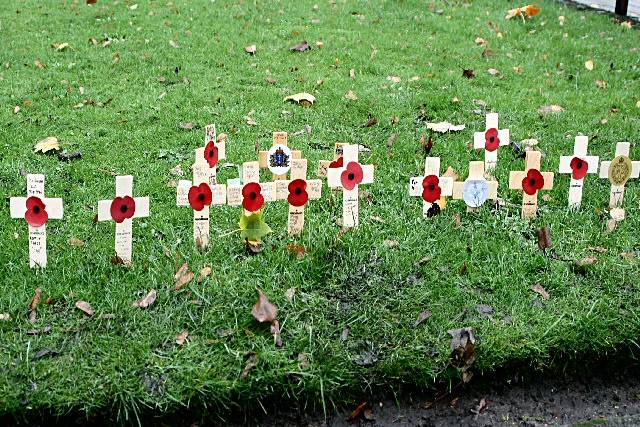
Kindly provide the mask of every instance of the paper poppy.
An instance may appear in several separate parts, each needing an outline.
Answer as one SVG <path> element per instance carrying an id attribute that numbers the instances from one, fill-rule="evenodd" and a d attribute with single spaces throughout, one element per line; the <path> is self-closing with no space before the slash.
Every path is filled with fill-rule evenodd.
<path id="1" fill-rule="evenodd" d="M 117 223 L 121 223 L 127 219 L 133 218 L 136 208 L 135 201 L 132 197 L 128 196 L 122 197 L 117 197 L 112 201 L 110 209 L 111 216 L 113 220 Z"/>
<path id="2" fill-rule="evenodd" d="M 48 214 L 46 211 L 46 206 L 41 199 L 35 196 L 32 196 L 26 199 L 26 206 L 27 210 L 25 214 L 25 219 L 30 226 L 36 227 L 40 227 L 44 225 L 48 220 Z"/>
<path id="3" fill-rule="evenodd" d="M 213 140 L 211 140 L 205 145 L 204 155 L 205 159 L 208 163 L 211 168 L 215 167 L 218 162 L 218 148 Z"/>
<path id="4" fill-rule="evenodd" d="M 301 179 L 295 179 L 289 183 L 288 187 L 289 193 L 288 198 L 288 202 L 292 205 L 297 207 L 304 206 L 308 202 L 309 198 L 308 194 L 306 190 L 307 184 L 305 180 Z"/>
<path id="5" fill-rule="evenodd" d="M 574 157 L 570 162 L 570 166 L 573 172 L 572 175 L 574 179 L 578 180 L 583 179 L 586 175 L 588 171 L 588 163 L 584 160 L 578 157 Z"/>
<path id="6" fill-rule="evenodd" d="M 212 202 L 212 193 L 210 188 L 207 183 L 202 183 L 197 186 L 192 186 L 189 191 L 188 196 L 189 203 L 192 208 L 197 211 L 203 210 L 205 206 L 210 206 Z"/>
<path id="7" fill-rule="evenodd" d="M 522 182 L 522 187 L 524 192 L 529 195 L 534 195 L 539 190 L 543 188 L 544 184 L 544 179 L 541 173 L 536 169 L 529 169 L 525 177 Z"/>
<path id="8" fill-rule="evenodd" d="M 339 158 L 333 161 L 329 164 L 329 168 L 342 168 L 343 166 L 343 158 L 341 155 Z"/>
<path id="9" fill-rule="evenodd" d="M 342 187 L 347 190 L 352 190 L 357 185 L 361 183 L 363 179 L 363 172 L 362 168 L 359 163 L 355 162 L 350 162 L 342 173 L 341 178 Z"/>
<path id="10" fill-rule="evenodd" d="M 498 134 L 498 130 L 494 128 L 490 128 L 485 133 L 485 149 L 490 152 L 494 151 L 498 149 L 500 145 L 500 140 Z"/>
<path id="11" fill-rule="evenodd" d="M 261 186 L 257 183 L 253 182 L 245 185 L 242 190 L 243 200 L 242 206 L 248 211 L 253 212 L 258 211 L 263 206 L 264 202 L 264 198 L 261 194 Z"/>
<path id="12" fill-rule="evenodd" d="M 440 199 L 441 195 L 441 188 L 439 185 L 439 178 L 434 175 L 430 175 L 425 177 L 422 183 L 423 188 L 422 197 L 426 202 L 433 203 Z"/>

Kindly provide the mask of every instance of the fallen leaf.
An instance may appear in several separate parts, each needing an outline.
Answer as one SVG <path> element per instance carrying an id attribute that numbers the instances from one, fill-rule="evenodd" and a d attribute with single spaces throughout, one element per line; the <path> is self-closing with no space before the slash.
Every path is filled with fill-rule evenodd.
<path id="1" fill-rule="evenodd" d="M 604 247 L 598 246 L 594 247 L 590 246 L 586 248 L 590 251 L 591 251 L 599 253 L 604 253 L 608 252 L 608 249 Z"/>
<path id="2" fill-rule="evenodd" d="M 542 227 L 537 230 L 538 246 L 539 250 L 543 251 L 544 253 L 545 249 L 552 247 L 551 246 L 551 240 L 550 231 L 549 227 Z"/>
<path id="3" fill-rule="evenodd" d="M 55 137 L 48 137 L 35 144 L 34 148 L 34 152 L 39 152 L 46 153 L 52 150 L 56 150 L 56 151 L 60 149 L 60 145 L 58 139 Z"/>
<path id="4" fill-rule="evenodd" d="M 61 151 L 63 152 L 58 153 L 58 159 L 61 161 L 71 161 L 76 160 L 82 158 L 82 153 L 78 151 L 72 152 L 68 152 L 65 150 Z"/>
<path id="5" fill-rule="evenodd" d="M 244 48 L 245 52 L 251 55 L 255 55 L 257 47 L 255 44 L 254 44 L 247 46 Z"/>
<path id="6" fill-rule="evenodd" d="M 494 313 L 494 309 L 492 306 L 485 304 L 478 304 L 477 306 L 476 304 L 476 309 L 480 314 L 484 315 L 489 316 Z"/>
<path id="7" fill-rule="evenodd" d="M 395 83 L 399 83 L 401 82 L 401 78 L 396 76 L 390 76 L 392 75 L 386 77 L 387 80 L 392 82 Z"/>
<path id="8" fill-rule="evenodd" d="M 499 74 L 500 74 L 499 70 L 498 70 L 494 68 L 491 68 L 486 71 L 492 76 L 495 76 Z"/>
<path id="9" fill-rule="evenodd" d="M 273 322 L 276 318 L 278 313 L 278 309 L 275 305 L 270 302 L 266 296 L 260 289 L 256 289 L 257 295 L 257 301 L 253 307 L 252 312 L 253 317 L 259 322 L 263 323 L 266 322 Z"/>
<path id="10" fill-rule="evenodd" d="M 457 181 L 459 180 L 459 176 L 452 166 L 448 166 L 448 168 L 447 169 L 443 175 L 443 177 L 449 177 L 453 179 L 453 181 Z"/>
<path id="11" fill-rule="evenodd" d="M 288 302 L 293 302 L 296 292 L 296 288 L 293 287 L 288 289 L 287 290 L 284 295 Z"/>
<path id="12" fill-rule="evenodd" d="M 437 123 L 427 123 L 427 128 L 436 132 L 443 133 L 454 131 L 460 131 L 466 128 L 464 124 L 458 125 L 454 125 L 448 122 L 444 121 Z"/>
<path id="13" fill-rule="evenodd" d="M 584 65 L 587 70 L 592 71 L 594 68 L 594 64 L 593 60 L 589 59 L 591 60 L 587 60 Z"/>
<path id="14" fill-rule="evenodd" d="M 29 321 L 34 323 L 37 317 L 37 307 L 39 304 L 42 297 L 42 290 L 41 288 L 37 288 L 29 306 Z"/>
<path id="15" fill-rule="evenodd" d="M 487 40 L 484 39 L 480 37 L 478 37 L 475 39 L 475 43 L 480 46 L 486 47 L 488 44 Z"/>
<path id="16" fill-rule="evenodd" d="M 303 52 L 311 49 L 311 46 L 305 41 L 303 41 L 290 48 L 290 51 L 297 52 Z"/>
<path id="17" fill-rule="evenodd" d="M 70 238 L 69 238 L 67 243 L 71 246 L 81 247 L 85 246 L 86 243 L 83 241 L 79 239 L 72 237 Z"/>
<path id="18" fill-rule="evenodd" d="M 240 376 L 242 380 L 243 379 L 246 379 L 249 375 L 252 370 L 258 365 L 258 355 L 255 353 L 250 353 L 244 368 Z"/>
<path id="19" fill-rule="evenodd" d="M 464 328 L 448 330 L 448 334 L 452 337 L 450 345 L 451 350 L 450 359 L 451 365 L 463 371 L 463 382 L 469 382 L 471 375 L 465 375 L 475 361 L 475 342 L 474 329 L 467 327 Z"/>
<path id="20" fill-rule="evenodd" d="M 413 326 L 414 328 L 418 326 L 426 320 L 430 318 L 432 315 L 433 314 L 429 311 L 423 311 L 423 312 L 419 314 Z"/>
<path id="21" fill-rule="evenodd" d="M 636 107 L 639 108 L 640 108 L 640 101 L 639 99 L 636 103 Z"/>
<path id="22" fill-rule="evenodd" d="M 195 275 L 193 272 L 188 271 L 189 267 L 188 262 L 185 262 L 176 273 L 174 276 L 174 281 L 175 287 L 173 288 L 177 291 L 181 289 L 187 284 L 192 281 Z"/>
<path id="23" fill-rule="evenodd" d="M 94 311 L 89 303 L 85 301 L 80 300 L 75 303 L 75 307 L 77 308 L 83 312 L 89 317 L 93 316 L 94 312 Z"/>
<path id="24" fill-rule="evenodd" d="M 575 263 L 577 267 L 582 267 L 595 264 L 598 260 L 597 258 L 592 256 L 588 256 L 576 261 Z"/>
<path id="25" fill-rule="evenodd" d="M 128 9 L 132 10 L 136 10 L 138 8 L 138 4 L 134 4 L 128 7 L 130 8 Z"/>
<path id="26" fill-rule="evenodd" d="M 541 115 L 552 113 L 555 114 L 559 113 L 564 112 L 564 108 L 558 105 L 553 104 L 551 105 L 543 106 L 538 109 L 538 113 Z"/>
<path id="27" fill-rule="evenodd" d="M 384 240 L 383 241 L 383 245 L 387 247 L 387 248 L 391 248 L 395 247 L 399 245 L 399 242 L 395 240 L 392 240 L 386 239 Z"/>
<path id="28" fill-rule="evenodd" d="M 595 84 L 598 88 L 603 89 L 607 87 L 607 85 L 606 81 L 602 80 L 595 80 Z"/>
<path id="29" fill-rule="evenodd" d="M 275 344 L 278 347 L 282 347 L 283 343 L 280 335 L 280 331 L 279 324 L 278 320 L 274 320 L 271 324 L 270 327 L 270 331 L 274 338 Z"/>
<path id="30" fill-rule="evenodd" d="M 169 173 L 174 176 L 184 176 L 184 172 L 180 163 L 174 167 L 175 168 L 170 169 Z"/>
<path id="31" fill-rule="evenodd" d="M 627 260 L 631 260 L 636 258 L 636 254 L 633 252 L 623 252 L 619 255 L 621 255 L 621 257 Z"/>
<path id="32" fill-rule="evenodd" d="M 566 20 L 565 16 L 561 15 L 558 17 L 559 23 L 560 26 L 564 26 Z"/>
<path id="33" fill-rule="evenodd" d="M 316 44 L 316 46 L 320 49 L 324 48 L 324 42 L 320 41 L 317 41 Z"/>
<path id="34" fill-rule="evenodd" d="M 523 146 L 527 148 L 532 148 L 538 145 L 539 143 L 540 142 L 536 139 L 525 139 L 520 142 L 521 146 Z"/>
<path id="35" fill-rule="evenodd" d="M 623 28 L 627 29 L 631 29 L 633 24 L 632 23 L 631 21 L 624 21 L 620 24 Z"/>
<path id="36" fill-rule="evenodd" d="M 193 123 L 189 122 L 180 122 L 178 126 L 181 129 L 192 130 L 194 127 Z"/>
<path id="37" fill-rule="evenodd" d="M 198 281 L 198 283 L 202 283 L 206 277 L 207 277 L 212 273 L 212 269 L 210 266 L 206 266 L 202 268 L 199 274 Z"/>
<path id="38" fill-rule="evenodd" d="M 176 49 L 180 47 L 179 46 L 177 42 L 173 40 L 169 40 L 169 44 L 171 47 Z"/>
<path id="39" fill-rule="evenodd" d="M 471 409 L 471 412 L 476 416 L 473 418 L 477 418 L 480 413 L 484 411 L 487 407 L 488 406 L 488 402 L 486 398 L 484 397 L 482 398 L 481 398 L 478 404 L 475 408 Z"/>
<path id="40" fill-rule="evenodd" d="M 357 95 L 351 90 L 349 90 L 345 96 L 346 99 L 355 101 L 356 100 L 358 99 Z"/>
<path id="41" fill-rule="evenodd" d="M 175 341 L 176 344 L 180 346 L 182 346 L 184 343 L 189 334 L 188 330 L 184 330 L 176 336 Z"/>
<path id="42" fill-rule="evenodd" d="M 147 308 L 151 306 L 155 301 L 157 297 L 157 293 L 155 289 L 151 289 L 146 296 L 141 299 L 140 300 L 133 303 L 133 307 L 143 308 Z"/>
<path id="43" fill-rule="evenodd" d="M 301 245 L 293 244 L 288 244 L 287 247 L 288 251 L 296 254 L 296 259 L 300 260 L 304 259 L 305 253 L 305 247 Z"/>
<path id="44" fill-rule="evenodd" d="M 531 17 L 535 16 L 539 14 L 541 10 L 538 6 L 534 5 L 525 5 L 527 6 L 515 8 L 508 11 L 504 19 L 511 19 L 517 16 L 521 16 L 524 21 L 525 17 Z"/>
<path id="45" fill-rule="evenodd" d="M 362 128 L 368 128 L 373 126 L 377 124 L 378 122 L 378 121 L 376 117 L 370 114 L 368 120 L 365 124 L 361 125 Z"/>
<path id="46" fill-rule="evenodd" d="M 39 60 L 37 58 L 34 62 L 34 65 L 39 69 L 44 69 L 45 67 L 44 63 L 43 63 Z"/>
<path id="47" fill-rule="evenodd" d="M 304 106 L 308 106 L 313 105 L 316 99 L 314 96 L 308 93 L 304 92 L 300 93 L 299 93 L 285 97 L 283 101 L 291 101 L 295 102 Z"/>
<path id="48" fill-rule="evenodd" d="M 15 114 L 18 114 L 19 113 L 21 109 L 20 106 L 18 106 L 16 105 L 13 110 L 14 115 Z"/>
<path id="49" fill-rule="evenodd" d="M 57 51 L 62 51 L 66 49 L 70 45 L 67 43 L 54 43 L 50 46 L 53 48 Z"/>
<path id="50" fill-rule="evenodd" d="M 369 406 L 368 401 L 364 401 L 358 405 L 351 413 L 347 419 L 347 421 L 353 421 L 359 418 L 363 413 Z"/>
<path id="51" fill-rule="evenodd" d="M 463 77 L 469 78 L 474 78 L 475 76 L 475 74 L 473 70 L 471 69 L 463 69 Z"/>
<path id="52" fill-rule="evenodd" d="M 11 316 L 7 313 L 0 313 L 0 321 L 9 321 L 11 320 Z"/>
<path id="53" fill-rule="evenodd" d="M 531 290 L 540 295 L 543 299 L 548 300 L 550 297 L 549 293 L 545 290 L 543 286 L 537 283 L 531 286 Z"/>
<path id="54" fill-rule="evenodd" d="M 396 133 L 392 133 L 389 137 L 386 144 L 387 147 L 390 148 L 394 145 L 399 135 Z"/>

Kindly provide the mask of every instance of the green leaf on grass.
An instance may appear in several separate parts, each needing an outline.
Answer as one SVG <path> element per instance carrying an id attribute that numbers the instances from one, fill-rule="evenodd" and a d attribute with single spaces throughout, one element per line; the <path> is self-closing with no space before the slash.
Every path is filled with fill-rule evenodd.
<path id="1" fill-rule="evenodd" d="M 271 228 L 262 220 L 262 211 L 247 216 L 242 213 L 239 224 L 241 231 L 241 238 L 244 240 L 254 241 L 259 242 L 266 235 L 272 232 Z"/>

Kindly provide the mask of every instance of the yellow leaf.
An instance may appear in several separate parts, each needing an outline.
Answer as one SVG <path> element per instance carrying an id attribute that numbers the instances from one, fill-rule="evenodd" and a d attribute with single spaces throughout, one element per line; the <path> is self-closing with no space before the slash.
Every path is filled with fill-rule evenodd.
<path id="1" fill-rule="evenodd" d="M 285 97 L 283 101 L 292 101 L 302 105 L 312 105 L 315 101 L 315 97 L 309 93 L 303 92 L 299 93 Z"/>
<path id="2" fill-rule="evenodd" d="M 532 17 L 537 15 L 540 13 L 541 9 L 536 5 L 528 5 L 523 8 L 525 13 L 528 17 Z"/>
<path id="3" fill-rule="evenodd" d="M 636 107 L 639 108 L 640 108 L 640 101 L 639 99 L 636 103 Z"/>
<path id="4" fill-rule="evenodd" d="M 34 148 L 34 152 L 40 152 L 45 153 L 52 150 L 60 150 L 59 140 L 55 137 L 48 137 L 35 144 Z"/>
<path id="5" fill-rule="evenodd" d="M 507 12 L 505 19 L 511 19 L 518 16 L 522 16 L 524 20 L 524 14 L 527 17 L 531 17 L 535 16 L 539 14 L 541 10 L 537 5 L 527 5 L 522 7 L 512 9 Z"/>
<path id="6" fill-rule="evenodd" d="M 585 62 L 585 68 L 590 71 L 592 71 L 594 68 L 594 64 L 593 60 L 590 59 Z"/>

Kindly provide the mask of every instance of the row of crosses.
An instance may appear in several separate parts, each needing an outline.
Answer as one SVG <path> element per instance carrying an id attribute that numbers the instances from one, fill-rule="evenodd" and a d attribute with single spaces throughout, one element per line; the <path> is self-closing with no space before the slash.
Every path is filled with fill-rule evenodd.
<path id="1" fill-rule="evenodd" d="M 193 181 L 183 180 L 178 182 L 176 200 L 178 206 L 190 206 L 193 210 L 193 234 L 195 243 L 200 249 L 208 246 L 210 233 L 210 205 L 243 206 L 245 216 L 260 211 L 266 202 L 285 200 L 289 202 L 288 229 L 289 235 L 298 235 L 303 231 L 305 206 L 308 201 L 320 199 L 323 181 L 307 179 L 308 163 L 300 151 L 289 149 L 287 132 L 274 132 L 273 145 L 268 151 L 260 151 L 258 161 L 243 162 L 240 177 L 228 181 L 226 185 L 217 183 L 217 162 L 226 158 L 226 139 L 217 138 L 215 124 L 205 127 L 205 145 L 195 150 L 195 161 L 192 168 Z M 423 216 L 429 217 L 439 213 L 446 197 L 464 200 L 470 212 L 477 210 L 488 200 L 497 200 L 498 182 L 487 173 L 497 166 L 497 148 L 509 144 L 509 130 L 498 130 L 498 114 L 487 114 L 487 131 L 474 134 L 474 148 L 485 148 L 485 161 L 470 161 L 468 177 L 461 182 L 440 175 L 440 158 L 428 156 L 425 161 L 424 176 L 410 178 L 409 195 L 423 197 Z M 599 157 L 587 155 L 588 137 L 577 136 L 575 142 L 573 155 L 560 157 L 559 173 L 571 174 L 569 206 L 576 209 L 580 206 L 585 176 L 598 173 L 611 181 L 610 208 L 619 208 L 622 204 L 626 182 L 630 179 L 640 177 L 640 161 L 631 161 L 629 157 L 630 146 L 628 142 L 617 143 L 614 160 L 600 162 Z M 375 166 L 359 164 L 360 145 L 337 143 L 332 160 L 321 160 L 318 165 L 317 176 L 326 177 L 329 188 L 342 191 L 343 203 L 342 225 L 347 229 L 359 224 L 359 186 L 373 183 Z M 10 198 L 10 213 L 12 218 L 24 218 L 29 225 L 29 251 L 31 267 L 45 267 L 47 263 L 46 238 L 46 224 L 49 219 L 63 219 L 63 199 L 44 197 L 44 175 L 28 174 L 27 179 L 27 197 Z M 116 176 L 115 199 L 98 201 L 98 221 L 112 221 L 116 222 L 115 239 L 115 251 L 120 262 L 128 264 L 132 263 L 132 219 L 149 216 L 149 197 L 133 197 L 133 176 Z M 537 151 L 526 151 L 525 171 L 511 171 L 508 188 L 523 191 L 522 217 L 528 219 L 536 218 L 539 191 L 553 189 L 554 172 L 540 172 L 542 154 Z M 268 169 L 272 174 L 272 181 L 260 182 L 260 169 Z M 618 219 L 624 218 L 624 210 L 618 209 Z"/>

